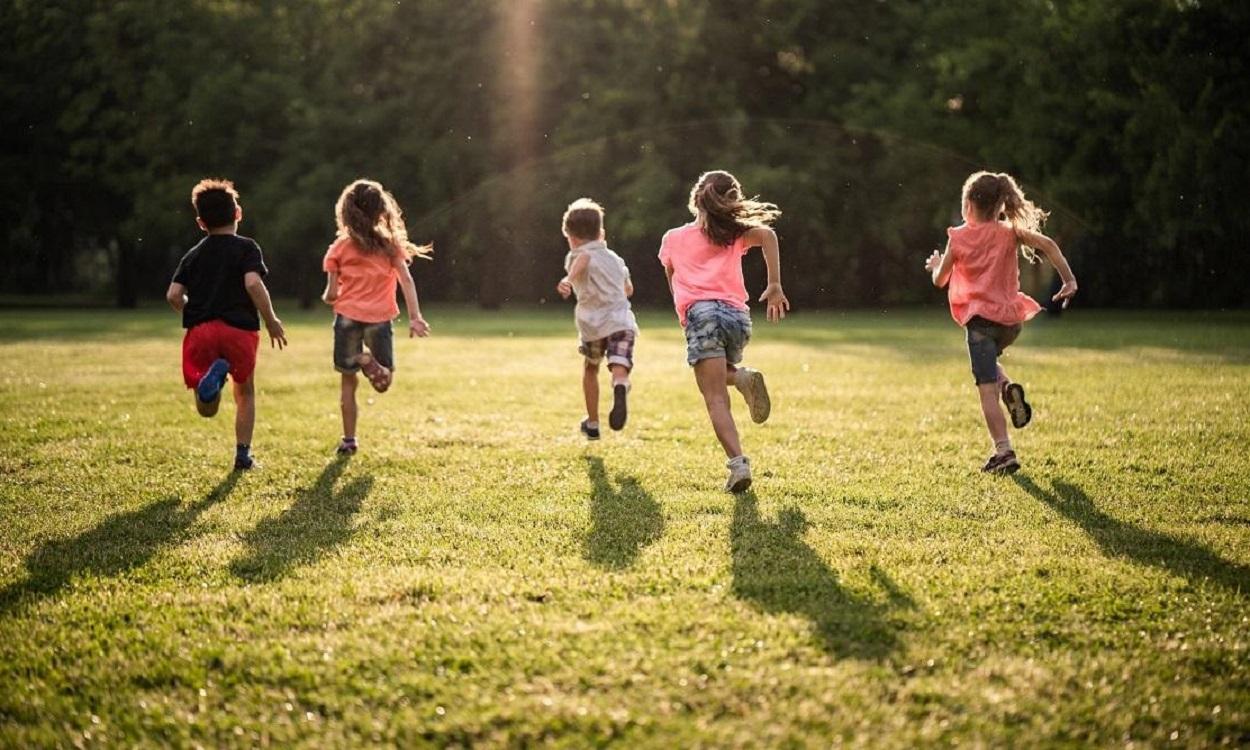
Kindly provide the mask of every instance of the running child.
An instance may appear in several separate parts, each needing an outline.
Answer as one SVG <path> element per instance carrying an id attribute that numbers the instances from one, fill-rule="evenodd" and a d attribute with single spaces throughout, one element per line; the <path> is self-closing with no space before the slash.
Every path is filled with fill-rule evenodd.
<path id="1" fill-rule="evenodd" d="M 609 426 L 614 430 L 621 430 L 627 421 L 627 400 L 633 363 L 633 354 L 638 328 L 629 300 L 634 291 L 628 268 L 622 259 L 606 245 L 603 224 L 604 208 L 590 199 L 582 198 L 569 205 L 563 217 L 562 231 L 570 247 L 565 259 L 566 276 L 557 284 L 557 290 L 565 300 L 572 294 L 576 294 L 575 320 L 580 338 L 579 352 L 585 357 L 582 380 L 587 416 L 580 424 L 580 430 L 588 440 L 599 440 L 599 365 L 606 355 L 613 386 L 613 406 L 609 415 Z"/>
<path id="2" fill-rule="evenodd" d="M 428 257 L 432 247 L 410 243 L 401 211 L 393 196 L 375 181 L 361 179 L 350 184 L 342 191 L 335 208 L 338 236 L 324 256 L 323 267 L 328 277 L 322 298 L 335 312 L 333 362 L 341 377 L 341 410 L 344 432 L 336 451 L 341 454 L 354 454 L 358 448 L 356 433 L 358 411 L 356 402 L 357 372 L 363 372 L 376 392 L 384 392 L 391 386 L 395 367 L 391 321 L 399 316 L 396 294 L 397 283 L 403 294 L 409 319 L 409 336 L 428 336 L 430 328 L 420 313 L 416 289 L 409 267 L 411 256 Z"/>
<path id="3" fill-rule="evenodd" d="M 687 342 L 687 363 L 691 365 L 715 433 L 728 458 L 726 491 L 741 492 L 749 488 L 752 478 L 749 459 L 743 454 L 731 409 L 728 388 L 732 384 L 744 397 L 753 421 L 760 424 L 768 418 L 771 406 L 763 375 L 755 369 L 739 366 L 752 329 L 741 259 L 752 248 L 761 247 L 767 270 L 767 285 L 759 300 L 766 303 L 766 319 L 775 322 L 785 317 L 790 305 L 781 287 L 778 238 L 771 225 L 781 213 L 774 204 L 746 198 L 737 179 L 725 171 L 711 171 L 701 175 L 691 191 L 688 206 L 695 220 L 665 233 L 659 253 Z"/>
<path id="4" fill-rule="evenodd" d="M 1011 175 L 982 172 L 973 173 L 962 186 L 962 225 L 947 229 L 948 241 L 945 252 L 934 251 L 924 264 L 936 287 L 949 285 L 948 298 L 953 319 L 965 328 L 972 372 L 994 451 L 981 470 L 990 473 L 1014 473 L 1021 465 L 1013 449 L 999 400 L 1005 404 L 1013 426 L 1020 429 L 1030 423 L 1032 410 L 1021 385 L 1011 381 L 997 359 L 1020 334 L 1023 324 L 1043 308 L 1033 299 L 1020 291 L 1017 248 L 1031 263 L 1036 261 L 1035 251 L 1040 251 L 1055 267 L 1063 283 L 1052 299 L 1066 305 L 1079 288 L 1072 271 L 1056 242 L 1039 231 L 1048 214 L 1026 198 Z"/>
<path id="5" fill-rule="evenodd" d="M 257 466 L 251 451 L 255 420 L 254 374 L 259 340 L 260 317 L 264 320 L 271 344 L 283 349 L 287 342 L 281 321 L 276 316 L 263 278 L 268 272 L 256 241 L 236 234 L 242 215 L 235 186 L 228 180 L 204 179 L 194 186 L 190 199 L 197 215 L 196 223 L 207 235 L 181 258 L 165 297 L 174 310 L 181 313 L 185 334 L 182 347 L 182 370 L 186 387 L 194 389 L 196 409 L 204 418 L 216 415 L 227 375 L 233 380 L 233 393 L 236 404 L 236 447 L 234 470 L 248 470 Z"/>

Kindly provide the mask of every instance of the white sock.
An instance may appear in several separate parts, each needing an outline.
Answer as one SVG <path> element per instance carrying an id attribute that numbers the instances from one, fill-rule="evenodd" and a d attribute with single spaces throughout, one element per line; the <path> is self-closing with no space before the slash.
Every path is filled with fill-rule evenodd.
<path id="1" fill-rule="evenodd" d="M 585 422 L 588 429 L 596 429 L 600 426 L 598 421 L 589 421 Z"/>
<path id="2" fill-rule="evenodd" d="M 994 446 L 996 455 L 1002 455 L 1012 450 L 1012 446 L 1010 438 L 999 441 L 995 441 Z"/>

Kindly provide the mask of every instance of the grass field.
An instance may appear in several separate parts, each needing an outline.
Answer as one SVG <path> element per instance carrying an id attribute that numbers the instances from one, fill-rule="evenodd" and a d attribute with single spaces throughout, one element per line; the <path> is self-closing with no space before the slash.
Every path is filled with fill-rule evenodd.
<path id="1" fill-rule="evenodd" d="M 759 321 L 747 360 L 767 372 L 775 403 L 769 424 L 741 428 L 757 473 L 754 491 L 736 498 L 719 491 L 724 471 L 670 314 L 644 315 L 629 427 L 590 445 L 579 438 L 579 369 L 569 308 L 503 314 L 435 307 L 432 339 L 399 342 L 397 386 L 362 406 L 360 455 L 336 460 L 337 393 L 328 316 L 285 312 L 292 345 L 283 353 L 263 348 L 258 374 L 257 473 L 231 475 L 233 404 L 212 421 L 198 418 L 179 379 L 179 323 L 168 311 L 0 311 L 0 745 L 343 745 L 347 744 L 629 746 L 1250 745 L 1250 315 L 1075 313 L 1030 324 L 1004 365 L 1029 388 L 1036 421 L 1014 437 L 1025 468 L 1012 479 L 978 474 L 988 450 L 959 332 L 941 310 L 797 315 L 775 327 Z"/>

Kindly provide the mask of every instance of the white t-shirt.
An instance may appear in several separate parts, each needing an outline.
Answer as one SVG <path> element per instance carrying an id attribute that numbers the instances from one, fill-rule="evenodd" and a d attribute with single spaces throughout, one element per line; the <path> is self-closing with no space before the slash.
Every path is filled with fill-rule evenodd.
<path id="1" fill-rule="evenodd" d="M 625 292 L 625 284 L 630 275 L 623 259 L 607 247 L 604 241 L 598 240 L 583 244 L 571 250 L 565 257 L 565 269 L 567 273 L 576 259 L 584 254 L 588 255 L 588 263 L 585 275 L 580 280 L 570 280 L 577 298 L 575 318 L 581 341 L 596 341 L 625 330 L 638 331 L 636 320 Z"/>

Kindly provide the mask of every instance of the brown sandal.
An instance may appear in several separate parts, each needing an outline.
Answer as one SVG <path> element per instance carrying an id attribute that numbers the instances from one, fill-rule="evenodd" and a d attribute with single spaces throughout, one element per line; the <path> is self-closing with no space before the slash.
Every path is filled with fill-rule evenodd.
<path id="1" fill-rule="evenodd" d="M 392 380 L 390 370 L 378 362 L 368 353 L 363 353 L 357 356 L 357 361 L 363 373 L 377 392 L 382 393 L 388 390 Z"/>

